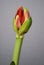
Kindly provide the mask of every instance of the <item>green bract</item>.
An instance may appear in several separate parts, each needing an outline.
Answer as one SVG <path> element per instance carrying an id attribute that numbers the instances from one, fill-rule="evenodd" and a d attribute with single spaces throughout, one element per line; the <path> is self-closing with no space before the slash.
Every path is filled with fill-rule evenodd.
<path id="1" fill-rule="evenodd" d="M 29 29 L 32 23 L 32 21 L 31 17 L 29 18 L 25 21 L 24 22 L 22 26 L 21 26 L 19 30 L 19 34 L 22 35 L 26 33 Z"/>

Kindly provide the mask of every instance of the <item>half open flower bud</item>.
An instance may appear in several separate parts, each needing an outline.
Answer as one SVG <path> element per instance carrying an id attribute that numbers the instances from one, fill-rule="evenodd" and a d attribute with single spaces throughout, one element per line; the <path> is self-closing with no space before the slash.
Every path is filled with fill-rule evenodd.
<path id="1" fill-rule="evenodd" d="M 13 25 L 14 28 L 15 26 L 14 30 L 20 35 L 22 35 L 26 33 L 29 29 L 32 23 L 32 19 L 31 19 L 29 11 L 25 8 L 24 10 L 23 7 L 19 7 L 16 14 L 13 22 L 14 22 Z"/>

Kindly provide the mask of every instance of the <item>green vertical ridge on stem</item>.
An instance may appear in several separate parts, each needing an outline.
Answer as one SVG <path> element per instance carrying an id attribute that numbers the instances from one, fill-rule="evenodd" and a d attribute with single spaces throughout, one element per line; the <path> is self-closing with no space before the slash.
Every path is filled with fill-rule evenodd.
<path id="1" fill-rule="evenodd" d="M 20 36 L 16 37 L 16 43 L 15 43 L 14 52 L 13 52 L 13 57 L 12 60 L 15 63 L 15 65 L 18 65 L 19 64 L 19 56 L 20 56 L 20 51 L 21 51 L 22 42 L 23 42 L 23 37 L 20 37 Z M 14 64 L 13 65 L 14 65 Z"/>

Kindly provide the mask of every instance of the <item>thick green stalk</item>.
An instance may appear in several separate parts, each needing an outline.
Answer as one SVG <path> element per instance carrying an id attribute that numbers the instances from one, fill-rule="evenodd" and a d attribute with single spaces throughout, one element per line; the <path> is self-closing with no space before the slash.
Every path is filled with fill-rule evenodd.
<path id="1" fill-rule="evenodd" d="M 19 63 L 19 59 L 21 48 L 23 40 L 23 36 L 20 36 L 16 37 L 16 42 L 14 46 L 15 46 L 14 49 L 12 61 L 10 65 L 18 65 Z"/>

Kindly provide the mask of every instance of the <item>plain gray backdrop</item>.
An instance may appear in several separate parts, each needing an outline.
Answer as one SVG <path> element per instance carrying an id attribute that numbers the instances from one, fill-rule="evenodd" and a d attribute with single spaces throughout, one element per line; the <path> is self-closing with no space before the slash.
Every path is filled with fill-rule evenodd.
<path id="1" fill-rule="evenodd" d="M 13 18 L 15 15 L 16 11 L 18 8 L 18 7 L 22 5 L 23 7 L 27 7 L 30 12 L 30 14 L 32 18 L 32 25 L 30 29 L 26 35 L 25 33 L 25 38 L 24 38 L 21 51 L 19 65 L 44 65 L 44 0 L 0 0 L 0 65 L 9 65 L 12 59 L 13 49 L 16 38 L 16 34 L 13 30 L 12 24 Z"/>

